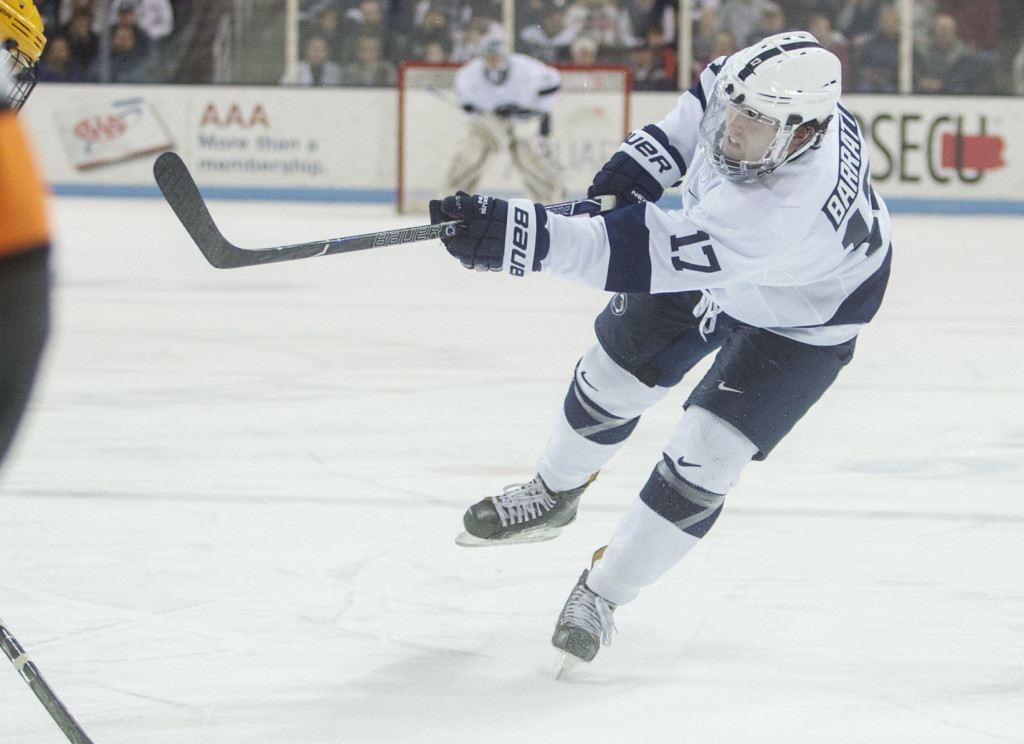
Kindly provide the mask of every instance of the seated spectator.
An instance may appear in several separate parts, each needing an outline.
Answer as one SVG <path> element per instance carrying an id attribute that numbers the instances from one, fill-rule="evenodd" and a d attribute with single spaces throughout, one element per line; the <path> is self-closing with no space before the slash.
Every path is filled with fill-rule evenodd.
<path id="1" fill-rule="evenodd" d="M 303 48 L 310 37 L 317 36 L 326 41 L 334 56 L 343 46 L 343 36 L 340 9 L 333 3 L 317 6 L 315 13 L 311 8 L 312 18 L 302 25 L 302 42 Z"/>
<path id="2" fill-rule="evenodd" d="M 123 0 L 118 5 L 115 12 L 113 6 L 111 10 L 115 19 L 112 30 L 118 27 L 126 26 L 132 28 L 136 39 L 135 43 L 140 52 L 146 56 L 154 49 L 154 41 L 144 29 L 139 25 L 134 3 L 129 0 Z"/>
<path id="3" fill-rule="evenodd" d="M 544 22 L 544 17 L 548 10 L 548 4 L 547 0 L 518 0 L 515 5 L 515 32 L 517 37 L 521 35 L 524 30 L 531 26 L 541 26 Z"/>
<path id="4" fill-rule="evenodd" d="M 755 31 L 761 21 L 762 13 L 769 0 L 723 0 L 719 13 L 719 29 L 731 33 L 738 44 L 744 47 L 746 41 Z"/>
<path id="5" fill-rule="evenodd" d="M 809 29 L 811 18 L 814 14 L 822 12 L 819 6 L 818 0 L 776 0 L 780 6 L 787 21 L 789 29 Z M 831 18 L 826 14 L 826 18 Z"/>
<path id="6" fill-rule="evenodd" d="M 629 66 L 632 72 L 633 80 L 633 88 L 638 91 L 666 91 L 675 89 L 675 82 L 666 76 L 663 63 L 659 60 L 653 48 L 647 44 L 643 43 L 631 49 L 629 55 Z"/>
<path id="7" fill-rule="evenodd" d="M 140 83 L 155 82 L 153 78 L 154 70 L 153 57 L 139 43 L 139 32 L 134 25 L 119 25 L 114 27 L 111 36 L 111 49 L 109 71 L 109 79 L 105 76 L 102 67 L 102 60 L 98 55 L 93 61 L 86 73 L 85 80 L 90 82 L 119 83 Z"/>
<path id="8" fill-rule="evenodd" d="M 622 0 L 622 7 L 619 21 L 623 38 L 623 43 L 627 46 L 633 46 L 644 43 L 650 29 L 657 28 L 661 31 L 661 35 L 669 44 L 675 39 L 676 19 L 675 9 L 670 3 L 657 0 Z"/>
<path id="9" fill-rule="evenodd" d="M 98 12 L 102 10 L 99 6 L 99 0 L 59 0 L 57 15 L 57 24 L 62 27 L 67 25 L 71 20 L 74 14 L 79 11 L 87 11 L 90 16 L 92 24 L 92 30 L 98 33 L 102 28 L 101 20 L 97 16 Z"/>
<path id="10" fill-rule="evenodd" d="M 717 9 L 712 7 L 704 7 L 700 10 L 694 25 L 692 36 L 692 58 L 695 62 L 710 59 L 716 36 L 720 30 L 719 17 Z"/>
<path id="11" fill-rule="evenodd" d="M 130 25 L 135 25 L 143 31 L 151 42 L 159 42 L 170 34 L 174 26 L 174 15 L 170 0 L 111 0 L 109 12 L 114 14 L 118 24 L 123 23 Z"/>
<path id="12" fill-rule="evenodd" d="M 914 68 L 916 75 L 915 92 L 934 94 L 946 93 L 945 86 L 945 77 L 959 60 L 967 54 L 966 46 L 957 36 L 956 20 L 948 14 L 941 13 L 936 16 L 931 36 L 916 46 Z"/>
<path id="13" fill-rule="evenodd" d="M 436 7 L 428 7 L 418 22 L 413 27 L 408 36 L 405 56 L 410 59 L 423 60 L 428 56 L 428 48 L 435 44 L 440 46 L 443 51 L 443 55 L 446 59 L 451 52 L 452 42 L 448 16 Z M 429 53 L 436 56 L 436 49 Z"/>
<path id="14" fill-rule="evenodd" d="M 83 81 L 84 70 L 72 57 L 70 45 L 67 38 L 57 34 L 49 39 L 40 58 L 37 70 L 37 79 L 39 83 L 54 82 L 70 83 Z"/>
<path id="15" fill-rule="evenodd" d="M 332 60 L 331 48 L 327 40 L 320 36 L 312 36 L 305 42 L 303 59 L 299 62 L 294 82 L 283 78 L 282 83 L 286 84 L 290 83 L 303 86 L 336 86 L 342 84 L 342 68 L 338 63 Z"/>
<path id="16" fill-rule="evenodd" d="M 443 63 L 449 60 L 448 52 L 443 42 L 434 42 L 427 43 L 423 49 L 422 56 L 418 59 L 421 61 L 435 63 Z"/>
<path id="17" fill-rule="evenodd" d="M 357 6 L 347 12 L 344 19 L 342 46 L 338 53 L 338 60 L 343 63 L 358 60 L 360 39 L 369 36 L 374 37 L 378 40 L 383 59 L 387 50 L 390 34 L 385 23 L 383 6 L 381 0 L 360 0 Z"/>
<path id="18" fill-rule="evenodd" d="M 661 27 L 656 25 L 649 28 L 646 35 L 646 44 L 654 50 L 655 56 L 665 73 L 665 77 L 673 83 L 673 89 L 675 89 L 678 75 L 678 60 L 675 48 L 665 40 Z"/>
<path id="19" fill-rule="evenodd" d="M 701 74 L 711 62 L 722 56 L 727 56 L 732 54 L 739 50 L 739 48 L 734 35 L 730 32 L 722 30 L 717 33 L 708 57 L 704 59 L 694 60 L 691 83 L 696 85 Z"/>
<path id="20" fill-rule="evenodd" d="M 570 46 L 570 63 L 578 65 L 596 65 L 599 47 L 598 43 L 594 39 L 584 36 L 576 39 Z"/>
<path id="21" fill-rule="evenodd" d="M 544 14 L 540 25 L 525 26 L 520 33 L 519 37 L 522 53 L 547 63 L 565 61 L 568 57 L 569 46 L 576 37 L 571 29 L 567 27 L 565 19 L 565 11 L 557 6 L 551 6 Z"/>
<path id="22" fill-rule="evenodd" d="M 807 29 L 819 42 L 825 48 L 834 54 L 840 61 L 843 72 L 843 92 L 851 91 L 852 73 L 850 68 L 849 51 L 847 41 L 842 33 L 832 28 L 831 22 L 828 16 L 822 13 L 814 13 L 809 17 Z"/>
<path id="23" fill-rule="evenodd" d="M 854 49 L 850 66 L 854 75 L 849 89 L 855 93 L 891 94 L 898 92 L 899 46 L 900 42 L 900 16 L 895 8 L 888 6 L 881 11 L 878 18 L 876 31 Z"/>
<path id="24" fill-rule="evenodd" d="M 356 45 L 356 59 L 342 67 L 342 84 L 349 86 L 375 86 L 379 87 L 394 86 L 397 81 L 397 71 L 395 65 L 388 60 L 384 59 L 381 41 L 378 37 L 371 35 L 358 38 Z"/>
<path id="25" fill-rule="evenodd" d="M 970 53 L 983 53 L 991 57 L 994 64 L 1001 33 L 1001 10 L 996 0 L 939 0 L 939 12 L 948 14 L 956 21 L 957 35 L 964 43 Z"/>
<path id="26" fill-rule="evenodd" d="M 48 38 L 55 30 L 58 26 L 57 15 L 59 0 L 35 0 L 34 4 L 43 24 L 44 31 Z"/>
<path id="27" fill-rule="evenodd" d="M 998 93 L 995 77 L 995 56 L 985 52 L 968 52 L 952 66 L 943 79 L 942 93 L 950 95 L 994 95 Z"/>
<path id="28" fill-rule="evenodd" d="M 491 16 L 481 12 L 475 12 L 463 29 L 455 33 L 455 41 L 450 61 L 463 63 L 484 55 L 485 47 L 487 40 L 494 38 L 504 39 L 504 30 L 500 23 Z"/>
<path id="29" fill-rule="evenodd" d="M 620 22 L 618 5 L 615 0 L 576 0 L 566 9 L 566 25 L 576 38 L 587 36 L 598 43 L 599 51 L 623 49 L 628 47 L 628 39 L 624 34 Z"/>
<path id="30" fill-rule="evenodd" d="M 843 33 L 854 49 L 861 44 L 878 29 L 879 18 L 883 7 L 892 7 L 880 0 L 846 0 L 845 5 L 835 18 L 834 26 Z"/>
<path id="31" fill-rule="evenodd" d="M 73 14 L 68 24 L 61 29 L 61 33 L 68 41 L 72 61 L 86 71 L 89 67 L 99 52 L 99 36 L 93 29 L 93 15 L 91 10 L 85 9 L 78 9 Z"/>
<path id="32" fill-rule="evenodd" d="M 762 8 L 759 22 L 742 46 L 749 46 L 757 43 L 763 39 L 786 30 L 786 19 L 780 6 L 775 2 L 767 2 Z"/>
<path id="33" fill-rule="evenodd" d="M 919 40 L 926 38 L 931 32 L 937 12 L 937 4 L 938 0 L 914 0 L 913 11 L 913 39 L 915 43 Z"/>

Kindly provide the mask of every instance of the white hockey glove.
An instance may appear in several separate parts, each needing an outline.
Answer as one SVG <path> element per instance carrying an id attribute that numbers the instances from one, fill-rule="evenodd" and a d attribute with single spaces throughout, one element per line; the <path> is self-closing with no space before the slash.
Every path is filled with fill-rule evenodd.
<path id="1" fill-rule="evenodd" d="M 449 253 L 460 261 L 465 268 L 481 271 L 499 271 L 514 276 L 524 276 L 533 271 L 540 271 L 542 260 L 548 256 L 550 240 L 546 226 L 547 214 L 543 206 L 524 199 L 503 200 L 491 197 L 461 193 L 440 200 L 432 200 L 429 205 L 431 225 L 456 219 L 464 224 L 453 237 L 441 238 Z"/>

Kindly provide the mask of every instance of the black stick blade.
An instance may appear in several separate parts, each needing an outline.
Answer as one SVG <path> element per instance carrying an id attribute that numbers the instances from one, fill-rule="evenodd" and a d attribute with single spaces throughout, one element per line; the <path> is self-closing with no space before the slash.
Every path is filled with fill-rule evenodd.
<path id="1" fill-rule="evenodd" d="M 193 240 L 210 263 L 217 268 L 228 268 L 239 265 L 232 261 L 233 253 L 239 250 L 225 239 L 214 222 L 195 182 L 184 163 L 176 153 L 168 151 L 161 154 L 154 164 L 154 177 L 166 200 Z"/>

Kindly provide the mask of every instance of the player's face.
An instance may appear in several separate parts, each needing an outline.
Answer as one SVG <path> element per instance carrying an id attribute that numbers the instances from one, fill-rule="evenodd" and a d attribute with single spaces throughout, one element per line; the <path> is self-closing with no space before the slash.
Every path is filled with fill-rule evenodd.
<path id="1" fill-rule="evenodd" d="M 763 159 L 768 151 L 769 146 L 773 143 L 779 132 L 779 124 L 775 119 L 764 116 L 751 108 L 731 103 L 726 110 L 724 130 L 720 147 L 724 156 L 734 161 L 758 161 Z"/>

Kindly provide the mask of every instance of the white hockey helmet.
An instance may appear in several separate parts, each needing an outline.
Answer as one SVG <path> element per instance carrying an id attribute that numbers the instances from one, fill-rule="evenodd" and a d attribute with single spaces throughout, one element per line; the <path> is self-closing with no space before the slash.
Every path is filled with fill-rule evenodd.
<path id="1" fill-rule="evenodd" d="M 31 0 L 0 0 L 0 77 L 0 95 L 8 108 L 16 111 L 22 107 L 35 85 L 39 61 L 46 43 L 41 15 Z"/>
<path id="2" fill-rule="evenodd" d="M 841 93 L 841 64 L 838 58 L 819 44 L 812 34 L 805 32 L 787 32 L 772 36 L 729 57 L 718 77 L 699 129 L 698 140 L 709 162 L 720 172 L 733 180 L 752 181 L 773 171 L 789 160 L 820 143 L 834 114 Z M 796 130 L 806 126 L 803 132 L 807 138 L 791 149 Z"/>

